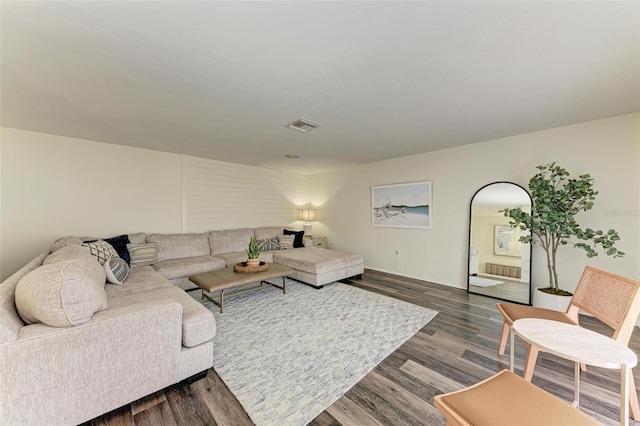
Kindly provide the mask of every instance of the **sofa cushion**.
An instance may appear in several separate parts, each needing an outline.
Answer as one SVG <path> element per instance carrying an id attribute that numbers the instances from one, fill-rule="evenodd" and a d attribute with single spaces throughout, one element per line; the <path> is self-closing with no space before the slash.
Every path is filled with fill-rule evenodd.
<path id="1" fill-rule="evenodd" d="M 299 248 L 304 247 L 303 239 L 304 235 L 304 231 L 295 231 L 284 229 L 283 232 L 284 235 L 294 235 L 294 239 L 293 246 L 295 248 Z"/>
<path id="2" fill-rule="evenodd" d="M 276 238 L 283 233 L 283 227 L 282 226 L 278 227 L 265 227 L 255 228 L 254 231 L 255 237 L 257 240 L 264 239 Z"/>
<path id="3" fill-rule="evenodd" d="M 163 288 L 169 288 L 174 286 L 169 281 L 150 266 L 142 266 L 144 267 L 131 268 L 129 275 L 122 285 L 105 286 L 109 307 L 113 309 L 112 299 L 122 296 L 156 290 Z"/>
<path id="4" fill-rule="evenodd" d="M 139 244 L 128 244 L 127 246 L 130 256 L 130 265 L 132 268 L 137 267 L 153 265 L 158 261 L 156 243 L 141 243 Z"/>
<path id="5" fill-rule="evenodd" d="M 56 263 L 62 261 L 74 259 L 81 259 L 87 262 L 98 263 L 99 265 L 97 258 L 91 255 L 88 248 L 79 244 L 69 244 L 71 245 L 66 245 L 49 255 L 44 259 L 43 264 L 49 264 Z"/>
<path id="6" fill-rule="evenodd" d="M 171 279 L 183 277 L 187 277 L 194 274 L 225 268 L 227 264 L 221 259 L 210 256 L 201 256 L 184 259 L 167 260 L 156 263 L 152 267 L 166 278 Z"/>
<path id="7" fill-rule="evenodd" d="M 216 330 L 216 325 L 213 313 L 182 290 L 176 287 L 169 285 L 169 286 L 148 291 L 129 294 L 116 294 L 112 291 L 109 299 L 110 307 L 115 308 L 140 303 L 158 300 L 172 299 L 181 304 L 183 308 L 182 321 L 182 344 L 187 347 L 193 347 L 208 341 L 214 337 Z M 128 283 L 123 286 L 111 286 L 117 290 L 127 286 Z"/>
<path id="8" fill-rule="evenodd" d="M 77 237 L 71 236 L 67 236 L 65 237 L 59 238 L 59 239 L 55 241 L 51 248 L 51 253 L 52 253 L 68 245 L 78 244 L 82 244 L 83 240 Z"/>
<path id="9" fill-rule="evenodd" d="M 363 257 L 362 255 L 313 247 L 306 247 L 293 250 L 282 251 L 274 253 L 274 262 L 291 268 L 316 275 L 363 264 Z"/>
<path id="10" fill-rule="evenodd" d="M 104 266 L 106 274 L 106 278 L 109 283 L 120 285 L 125 281 L 129 273 L 129 267 L 127 263 L 124 259 L 120 258 L 113 257 L 105 262 Z"/>
<path id="11" fill-rule="evenodd" d="M 130 233 L 132 234 L 128 234 L 129 239 L 131 244 L 141 244 L 146 242 L 146 234 L 144 233 Z"/>
<path id="12" fill-rule="evenodd" d="M 219 258 L 224 259 L 227 267 L 230 267 L 238 263 L 243 262 L 247 260 L 247 256 L 246 252 L 234 252 L 236 253 L 231 253 L 219 254 L 215 256 Z M 266 252 L 261 252 L 258 260 L 265 262 L 273 262 L 273 257 L 272 253 Z"/>
<path id="13" fill-rule="evenodd" d="M 147 236 L 147 242 L 156 243 L 158 257 L 158 261 L 189 258 L 210 255 L 208 237 L 206 233 L 188 233 L 186 234 L 151 234 Z"/>
<path id="14" fill-rule="evenodd" d="M 234 230 L 210 231 L 208 234 L 211 255 L 214 255 L 226 253 L 231 253 L 243 251 L 247 248 L 250 240 L 254 235 L 253 229 L 238 229 Z"/>
<path id="15" fill-rule="evenodd" d="M 23 276 L 41 266 L 43 261 L 49 252 L 43 252 L 4 281 L 0 286 L 0 344 L 14 341 L 18 338 L 19 330 L 26 325 L 19 315 L 15 305 L 15 289 L 19 281 Z"/>
<path id="16" fill-rule="evenodd" d="M 81 324 L 89 320 L 94 313 L 107 308 L 107 299 L 104 286 L 106 276 L 104 268 L 96 262 L 87 262 L 80 258 L 76 258 L 55 263 L 46 264 L 30 272 L 21 278 L 16 287 L 15 296 L 16 307 L 22 319 L 29 324 L 41 322 L 54 327 L 65 327 Z"/>
<path id="17" fill-rule="evenodd" d="M 86 242 L 82 243 L 82 246 L 87 247 L 91 255 L 95 256 L 101 265 L 106 261 L 112 257 L 117 257 L 118 255 L 115 249 L 110 244 L 103 240 L 96 240 L 98 241 Z"/>

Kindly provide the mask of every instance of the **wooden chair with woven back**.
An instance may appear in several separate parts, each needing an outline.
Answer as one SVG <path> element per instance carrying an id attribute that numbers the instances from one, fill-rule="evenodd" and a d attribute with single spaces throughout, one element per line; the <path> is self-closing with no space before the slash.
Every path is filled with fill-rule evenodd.
<path id="1" fill-rule="evenodd" d="M 541 308 L 504 303 L 498 303 L 497 307 L 504 317 L 502 332 L 498 353 L 504 355 L 512 324 L 517 320 L 523 318 L 537 318 L 546 319 L 579 325 L 579 311 L 582 310 L 598 319 L 614 330 L 612 338 L 627 347 L 640 311 L 640 282 L 633 280 L 608 272 L 587 266 L 582 275 L 566 312 L 559 312 Z M 531 382 L 539 350 L 527 344 L 528 352 L 524 368 L 523 378 Z M 631 373 L 629 398 L 631 417 L 636 420 L 640 420 L 640 411 L 635 383 Z"/>

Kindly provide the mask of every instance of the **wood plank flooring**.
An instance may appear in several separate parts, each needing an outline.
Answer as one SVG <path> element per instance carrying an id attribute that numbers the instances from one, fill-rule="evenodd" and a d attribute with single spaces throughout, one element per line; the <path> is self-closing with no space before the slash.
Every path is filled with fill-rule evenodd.
<path id="1" fill-rule="evenodd" d="M 311 422 L 311 426 L 390 425 L 444 425 L 444 419 L 433 405 L 433 396 L 471 385 L 509 366 L 508 356 L 498 357 L 497 350 L 502 319 L 495 306 L 496 300 L 479 295 L 469 294 L 462 290 L 370 270 L 366 270 L 362 280 L 347 280 L 348 284 L 436 310 L 440 313 L 426 326 L 388 357 L 343 396 Z M 85 425 L 253 425 L 242 407 L 212 369 L 206 378 L 190 385 L 178 384 L 90 421 Z M 619 424 L 619 375 L 613 371 L 589 367 L 581 382 L 581 400 L 582 410 L 606 425 Z M 573 364 L 548 354 L 541 354 L 532 382 L 568 402 L 573 399 Z M 610 336 L 609 328 L 591 317 L 581 317 L 581 325 Z M 521 374 L 525 355 L 524 347 L 519 341 L 516 345 L 516 371 Z M 636 327 L 629 346 L 640 354 L 640 330 Z M 634 368 L 635 383 L 640 384 L 640 368 Z M 640 422 L 631 420 L 630 425 L 640 426 Z"/>

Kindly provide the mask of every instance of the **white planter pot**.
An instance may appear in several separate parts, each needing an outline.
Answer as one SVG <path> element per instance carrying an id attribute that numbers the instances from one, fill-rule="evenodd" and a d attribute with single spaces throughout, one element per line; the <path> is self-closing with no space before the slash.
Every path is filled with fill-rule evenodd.
<path id="1" fill-rule="evenodd" d="M 541 308 L 549 309 L 562 312 L 566 312 L 570 303 L 572 296 L 560 296 L 546 293 L 539 290 L 541 288 L 536 288 L 534 292 L 533 301 L 533 306 Z"/>

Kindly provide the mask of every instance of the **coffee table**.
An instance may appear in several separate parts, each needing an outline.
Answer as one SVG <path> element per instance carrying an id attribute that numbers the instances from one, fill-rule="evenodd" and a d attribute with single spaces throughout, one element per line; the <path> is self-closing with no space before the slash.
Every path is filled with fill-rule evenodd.
<path id="1" fill-rule="evenodd" d="M 241 287 L 254 283 L 259 283 L 259 285 L 249 288 L 226 293 L 227 297 L 235 296 L 262 289 L 264 285 L 279 288 L 286 294 L 286 280 L 288 276 L 294 273 L 293 269 L 273 263 L 268 263 L 269 269 L 263 272 L 251 273 L 247 274 L 234 272 L 233 266 L 227 268 L 193 275 L 189 276 L 189 280 L 198 286 L 202 289 L 202 298 L 210 301 L 219 307 L 221 314 L 223 311 L 225 294 L 225 290 Z M 283 278 L 282 286 L 270 283 L 265 280 Z M 209 293 L 219 292 L 219 301 L 212 298 L 205 291 Z"/>

